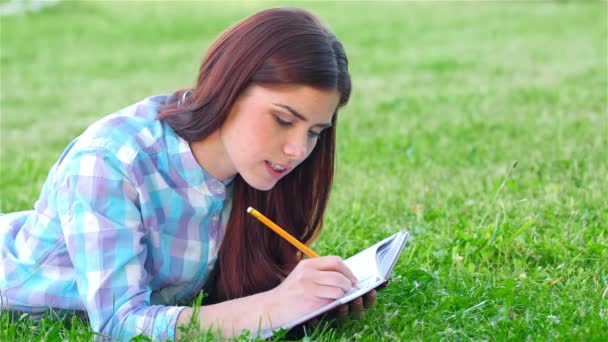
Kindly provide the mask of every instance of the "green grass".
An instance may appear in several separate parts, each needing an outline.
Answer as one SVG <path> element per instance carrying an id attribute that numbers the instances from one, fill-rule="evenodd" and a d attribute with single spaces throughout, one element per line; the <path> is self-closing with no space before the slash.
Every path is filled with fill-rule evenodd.
<path id="1" fill-rule="evenodd" d="M 393 273 L 392 285 L 379 293 L 379 303 L 362 317 L 311 335 L 306 340 L 606 340 L 608 331 L 608 205 L 607 10 L 607 2 L 544 1 L 521 3 L 493 2 L 354 2 L 330 4 L 319 2 L 292 3 L 316 12 L 342 39 L 350 59 L 354 90 L 350 105 L 339 114 L 337 176 L 324 231 L 314 246 L 320 253 L 347 256 L 403 227 L 414 234 Z M 185 2 L 173 3 L 63 2 L 56 6 L 20 17 L 1 17 L 1 85 L 0 212 L 31 209 L 48 171 L 67 143 L 95 119 L 147 96 L 192 85 L 204 50 L 224 28 L 269 3 L 221 4 Z M 89 339 L 92 333 L 80 321 L 31 323 L 25 317 L 19 324 L 9 324 L 6 316 L 0 316 L 0 340 Z"/>

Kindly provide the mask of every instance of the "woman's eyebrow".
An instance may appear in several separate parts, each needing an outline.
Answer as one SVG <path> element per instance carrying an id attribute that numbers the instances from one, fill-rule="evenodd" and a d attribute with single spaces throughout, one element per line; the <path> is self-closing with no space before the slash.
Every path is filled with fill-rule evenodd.
<path id="1" fill-rule="evenodd" d="M 299 119 L 305 122 L 308 122 L 308 119 L 303 115 L 291 107 L 287 105 L 276 103 L 272 104 L 287 110 L 293 115 Z M 331 122 L 327 123 L 321 123 L 313 125 L 322 128 L 327 128 L 332 126 Z"/>

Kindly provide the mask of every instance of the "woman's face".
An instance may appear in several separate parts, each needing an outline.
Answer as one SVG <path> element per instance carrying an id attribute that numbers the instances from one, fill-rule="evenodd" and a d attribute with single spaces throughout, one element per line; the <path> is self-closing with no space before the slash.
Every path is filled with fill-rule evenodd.
<path id="1" fill-rule="evenodd" d="M 263 86 L 253 84 L 240 95 L 220 130 L 220 138 L 226 153 L 228 167 L 240 175 L 250 186 L 263 191 L 271 189 L 277 181 L 289 173 L 310 155 L 316 144 L 322 131 L 331 125 L 332 118 L 339 102 L 339 94 L 337 90 L 329 91 L 301 85 Z"/>

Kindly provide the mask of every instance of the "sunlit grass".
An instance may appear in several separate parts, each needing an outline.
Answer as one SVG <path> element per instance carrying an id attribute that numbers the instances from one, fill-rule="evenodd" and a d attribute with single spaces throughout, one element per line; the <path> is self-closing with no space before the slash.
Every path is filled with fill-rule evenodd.
<path id="1" fill-rule="evenodd" d="M 606 2 L 556 2 L 517 3 L 485 2 L 398 2 L 300 3 L 318 14 L 341 38 L 349 55 L 354 87 L 351 103 L 339 114 L 337 175 L 324 231 L 314 246 L 320 253 L 348 256 L 398 229 L 408 228 L 414 234 L 394 271 L 391 285 L 379 292 L 379 303 L 359 320 L 348 320 L 338 328 L 331 325 L 311 334 L 311 340 L 606 340 L 608 328 L 608 205 L 608 143 Z M 81 2 L 65 2 L 37 13 L 1 18 L 0 161 L 0 212 L 31 209 L 49 169 L 68 142 L 94 120 L 145 97 L 193 84 L 204 49 L 224 28 L 252 12 L 271 5 L 259 2 L 231 3 Z M 5 314 L 0 317 L 0 340 L 90 339 L 93 333 L 79 320 L 58 323 L 49 319 L 34 324 L 25 317 L 11 324 Z"/>

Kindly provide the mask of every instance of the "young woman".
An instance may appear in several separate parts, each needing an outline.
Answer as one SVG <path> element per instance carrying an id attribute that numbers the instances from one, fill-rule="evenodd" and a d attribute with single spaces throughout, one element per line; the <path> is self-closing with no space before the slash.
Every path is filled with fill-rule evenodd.
<path id="1" fill-rule="evenodd" d="M 146 99 L 106 117 L 92 125 L 69 145 L 51 170 L 34 209 L 0 216 L 0 287 L 3 309 L 34 314 L 53 308 L 85 312 L 94 331 L 124 340 L 142 333 L 155 339 L 179 339 L 179 326 L 194 320 L 203 328 L 220 328 L 225 336 L 278 327 L 337 298 L 350 289 L 357 280 L 338 256 L 305 259 L 288 243 L 245 213 L 249 205 L 261 211 L 302 241 L 310 244 L 320 231 L 332 181 L 337 111 L 348 102 L 351 89 L 346 57 L 341 43 L 310 14 L 300 9 L 271 9 L 254 14 L 223 33 L 209 49 L 201 65 L 196 87 Z M 209 295 L 198 312 L 186 306 L 203 288 Z M 356 313 L 374 301 L 374 292 L 351 303 L 350 310 Z M 349 306 L 341 307 L 342 315 L 348 312 Z"/>

